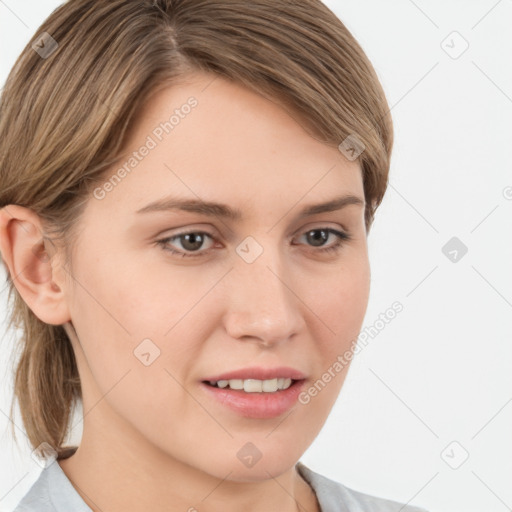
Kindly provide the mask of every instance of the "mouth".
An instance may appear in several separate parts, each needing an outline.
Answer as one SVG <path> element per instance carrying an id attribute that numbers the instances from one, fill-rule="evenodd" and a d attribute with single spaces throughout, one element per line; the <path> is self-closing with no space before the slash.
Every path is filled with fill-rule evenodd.
<path id="1" fill-rule="evenodd" d="M 224 410 L 228 410 L 246 418 L 262 419 L 278 417 L 291 409 L 296 403 L 299 395 L 304 386 L 306 380 L 302 373 L 289 369 L 273 370 L 249 369 L 244 371 L 234 372 L 217 377 L 205 379 L 200 382 L 201 388 L 209 398 L 219 405 Z"/>

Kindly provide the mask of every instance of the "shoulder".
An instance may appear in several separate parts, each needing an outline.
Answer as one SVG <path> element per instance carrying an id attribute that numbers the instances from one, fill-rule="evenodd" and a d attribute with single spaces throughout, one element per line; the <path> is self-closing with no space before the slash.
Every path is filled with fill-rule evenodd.
<path id="1" fill-rule="evenodd" d="M 75 512 L 92 512 L 75 489 L 56 460 L 43 469 L 38 478 L 18 504 L 13 512 L 67 512 L 72 509 Z"/>
<path id="2" fill-rule="evenodd" d="M 28 491 L 15 508 L 13 512 L 30 512 L 34 511 L 43 512 L 54 512 L 55 510 L 50 501 L 49 485 L 47 472 L 45 467 L 37 479 L 33 484 Z"/>
<path id="3" fill-rule="evenodd" d="M 395 512 L 399 511 L 406 512 L 427 512 L 425 509 L 407 505 L 394 501 L 366 494 L 352 489 L 340 483 L 330 479 L 313 471 L 299 461 L 296 466 L 301 476 L 308 482 L 315 492 L 322 512 Z"/>

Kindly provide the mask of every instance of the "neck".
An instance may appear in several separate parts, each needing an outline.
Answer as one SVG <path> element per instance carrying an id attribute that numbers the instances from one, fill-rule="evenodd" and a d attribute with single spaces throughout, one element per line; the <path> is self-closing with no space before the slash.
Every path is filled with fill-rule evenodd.
<path id="1" fill-rule="evenodd" d="M 280 475 L 272 475 L 267 471 L 268 478 L 251 481 L 233 481 L 228 472 L 220 478 L 175 459 L 164 453 L 141 436 L 119 435 L 119 430 L 111 428 L 105 429 L 90 420 L 84 427 L 81 444 L 72 456 L 58 462 L 64 472 L 84 501 L 95 512 L 107 511 L 112 512 L 141 512 L 149 510 L 156 512 L 197 512 L 222 510 L 226 512 L 267 512 L 274 509 L 283 512 L 316 512 L 320 510 L 313 490 L 303 479 L 294 466 Z M 108 434 L 115 431 L 115 436 Z"/>

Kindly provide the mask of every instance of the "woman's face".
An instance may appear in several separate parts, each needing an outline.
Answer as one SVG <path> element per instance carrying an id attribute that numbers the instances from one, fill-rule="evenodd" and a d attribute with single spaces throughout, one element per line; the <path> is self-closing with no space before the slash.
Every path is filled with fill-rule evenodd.
<path id="1" fill-rule="evenodd" d="M 361 171 L 357 162 L 347 160 L 337 148 L 327 146 L 311 136 L 277 104 L 219 77 L 201 73 L 190 75 L 188 83 L 170 87 L 153 96 L 131 135 L 125 157 L 96 189 L 80 221 L 79 239 L 73 253 L 73 269 L 65 287 L 69 316 L 80 341 L 74 340 L 84 396 L 84 438 L 94 436 L 104 449 L 128 445 L 135 460 L 151 456 L 169 458 L 220 478 L 247 481 L 265 479 L 291 468 L 318 434 L 340 391 L 347 369 L 335 364 L 357 337 L 366 311 L 370 283 Z M 302 213 L 307 209 L 347 195 L 361 199 L 338 207 Z M 228 380 L 234 388 L 243 386 L 248 390 L 214 387 L 207 380 Z M 294 378 L 290 389 L 274 391 L 276 384 L 287 385 L 286 378 Z M 341 239 L 336 232 L 348 233 L 350 240 Z M 316 391 L 308 391 L 317 382 Z"/>

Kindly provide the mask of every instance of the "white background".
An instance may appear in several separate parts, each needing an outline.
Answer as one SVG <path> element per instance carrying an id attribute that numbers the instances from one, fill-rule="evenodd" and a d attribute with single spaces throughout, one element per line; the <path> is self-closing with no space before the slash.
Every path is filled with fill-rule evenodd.
<path id="1" fill-rule="evenodd" d="M 431 512 L 504 512 L 512 508 L 512 338 L 512 0 L 387 0 L 326 0 L 367 52 L 386 90 L 394 121 L 396 138 L 389 187 L 369 236 L 372 290 L 364 327 L 370 326 L 398 299 L 405 309 L 373 337 L 355 359 L 339 399 L 322 432 L 301 460 L 312 469 L 358 490 L 427 508 Z M 12 337 L 2 333 L 0 359 L 0 511 L 10 511 L 37 477 L 41 468 L 31 459 L 19 417 L 15 418 L 20 445 L 19 450 L 13 443 L 7 418 L 11 395 L 10 357 Z M 0 5 L 0 85 L 4 81 L 18 54 L 46 16 L 58 5 L 58 1 L 1 0 Z M 466 254 L 453 263 L 441 249 L 454 236 L 469 249 Z M 6 317 L 4 274 L 0 273 L 0 317 Z M 463 47 L 463 37 L 470 47 L 455 59 Z"/>

